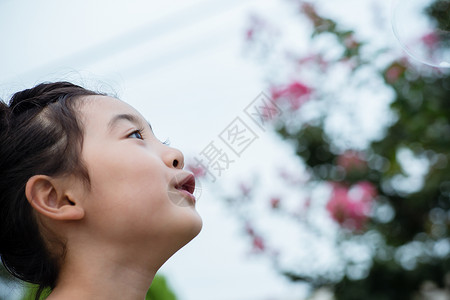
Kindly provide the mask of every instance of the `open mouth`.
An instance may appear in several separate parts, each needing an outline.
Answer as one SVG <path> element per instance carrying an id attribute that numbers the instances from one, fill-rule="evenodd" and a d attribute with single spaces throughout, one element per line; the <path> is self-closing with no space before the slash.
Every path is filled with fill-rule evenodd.
<path id="1" fill-rule="evenodd" d="M 182 181 L 175 185 L 175 188 L 179 190 L 183 190 L 189 192 L 187 193 L 193 194 L 195 190 L 195 177 L 191 174 L 187 175 Z"/>
<path id="2" fill-rule="evenodd" d="M 170 183 L 169 197 L 173 203 L 179 206 L 191 206 L 196 204 L 196 196 L 193 194 L 197 192 L 196 187 L 196 183 L 195 178 L 193 174 L 189 172 L 182 172 L 173 177 Z M 178 192 L 173 193 L 174 190 Z M 183 196 L 180 198 L 180 194 Z"/>

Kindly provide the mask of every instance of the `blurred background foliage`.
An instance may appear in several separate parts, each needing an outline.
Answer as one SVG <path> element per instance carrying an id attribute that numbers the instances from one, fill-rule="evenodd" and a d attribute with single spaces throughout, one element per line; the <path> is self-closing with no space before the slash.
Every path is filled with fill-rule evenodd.
<path id="1" fill-rule="evenodd" d="M 290 65 L 288 74 L 273 72 L 267 75 L 272 102 L 285 112 L 279 117 L 271 120 L 273 130 L 282 141 L 292 147 L 302 167 L 297 170 L 274 170 L 272 181 L 281 178 L 289 191 L 302 190 L 302 195 L 293 200 L 269 190 L 264 196 L 256 191 L 267 186 L 257 174 L 251 182 L 238 181 L 238 194 L 223 193 L 222 197 L 242 222 L 243 231 L 249 238 L 253 253 L 267 256 L 279 272 L 288 278 L 311 287 L 311 294 L 324 288 L 331 290 L 335 298 L 344 300 L 359 299 L 389 300 L 400 299 L 450 299 L 450 240 L 448 235 L 450 222 L 450 75 L 448 70 L 419 65 L 390 49 L 389 45 L 382 45 L 359 39 L 357 32 L 342 26 L 336 21 L 321 14 L 311 2 L 290 1 L 299 24 L 308 20 L 310 31 L 310 41 L 306 52 L 299 47 L 283 47 L 280 36 L 289 26 L 276 27 L 263 17 L 253 16 L 246 34 L 248 45 L 261 63 L 268 61 L 274 65 L 268 70 L 276 70 L 277 65 Z M 369 139 L 366 143 L 356 142 L 361 135 L 362 119 L 372 114 L 368 98 L 360 97 L 361 89 L 376 95 L 387 90 L 391 97 L 390 104 L 378 125 L 380 134 Z M 286 228 L 301 227 L 313 235 L 312 239 L 300 241 L 300 247 L 290 253 L 281 247 L 280 235 L 286 240 L 299 238 L 280 228 L 264 226 L 269 218 L 281 220 L 288 224 Z M 449 20 L 449 1 L 436 1 L 426 10 L 429 17 L 444 29 Z M 332 252 L 338 258 L 324 269 L 308 267 Z M 252 211 L 261 207 L 262 202 L 268 216 L 261 222 Z M 320 247 L 309 242 L 315 240 L 329 240 Z M 329 229 L 329 219 L 336 225 L 334 231 Z M 315 247 L 309 255 L 303 249 Z M 360 107 L 349 113 L 348 106 Z M 322 208 L 323 215 L 318 214 L 317 207 Z M 270 120 L 271 114 L 261 116 Z M 355 103 L 346 98 L 357 98 Z M 327 247 L 331 248 L 331 252 L 323 251 Z"/>
<path id="2" fill-rule="evenodd" d="M 2 264 L 0 267 L 0 282 L 5 288 L 5 292 L 7 292 L 8 287 L 15 291 L 22 290 L 23 295 L 19 298 L 22 300 L 34 300 L 37 289 L 37 286 L 26 283 L 17 283 L 17 280 L 7 273 Z M 145 300 L 177 300 L 177 298 L 173 290 L 172 290 L 165 277 L 161 275 L 156 275 L 149 290 L 148 291 Z M 45 299 L 48 295 L 51 290 L 47 289 L 43 291 L 40 299 Z M 0 295 L 0 299 L 4 299 L 6 300 L 11 299 L 10 296 L 4 296 Z M 19 284 L 23 288 L 18 289 L 13 283 Z"/>

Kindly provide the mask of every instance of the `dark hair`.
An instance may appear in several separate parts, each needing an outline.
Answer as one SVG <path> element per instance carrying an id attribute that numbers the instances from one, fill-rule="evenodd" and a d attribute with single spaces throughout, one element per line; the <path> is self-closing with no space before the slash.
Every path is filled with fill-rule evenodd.
<path id="1" fill-rule="evenodd" d="M 68 82 L 56 82 L 39 84 L 33 88 L 21 91 L 13 95 L 8 105 L 0 100 L 0 251 L 1 259 L 6 269 L 14 276 L 24 281 L 40 285 L 35 298 L 39 299 L 43 289 L 47 287 L 54 288 L 58 277 L 59 269 L 59 258 L 52 255 L 39 228 L 39 224 L 34 212 L 25 195 L 25 186 L 30 177 L 39 174 L 51 176 L 57 176 L 69 174 L 76 174 L 89 183 L 89 177 L 80 157 L 83 139 L 83 129 L 80 121 L 77 117 L 77 97 L 102 94 L 88 90 Z"/>

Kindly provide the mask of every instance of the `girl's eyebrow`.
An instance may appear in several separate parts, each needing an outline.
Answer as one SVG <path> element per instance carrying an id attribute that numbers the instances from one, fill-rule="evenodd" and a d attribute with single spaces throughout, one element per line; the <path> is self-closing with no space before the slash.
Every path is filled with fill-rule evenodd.
<path id="1" fill-rule="evenodd" d="M 118 123 L 123 120 L 126 120 L 130 122 L 139 127 L 142 126 L 142 122 L 141 118 L 136 115 L 130 114 L 119 114 L 117 115 L 116 115 L 109 121 L 108 126 L 108 131 L 112 131 L 117 124 Z M 146 121 L 152 132 L 153 130 L 151 124 L 147 121 Z"/>

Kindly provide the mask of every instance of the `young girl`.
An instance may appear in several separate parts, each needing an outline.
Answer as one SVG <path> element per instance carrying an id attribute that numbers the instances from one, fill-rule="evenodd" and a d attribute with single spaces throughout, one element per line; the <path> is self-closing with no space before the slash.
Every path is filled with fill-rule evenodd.
<path id="1" fill-rule="evenodd" d="M 203 222 L 195 210 L 194 176 L 183 169 L 184 161 L 181 152 L 162 143 L 154 136 L 150 124 L 133 108 L 120 100 L 65 82 L 42 84 L 15 94 L 8 105 L 0 101 L 0 253 L 4 267 L 19 279 L 40 285 L 36 300 L 46 286 L 53 289 L 47 300 L 70 299 L 144 299 L 155 273 L 167 259 L 199 233 Z"/>

